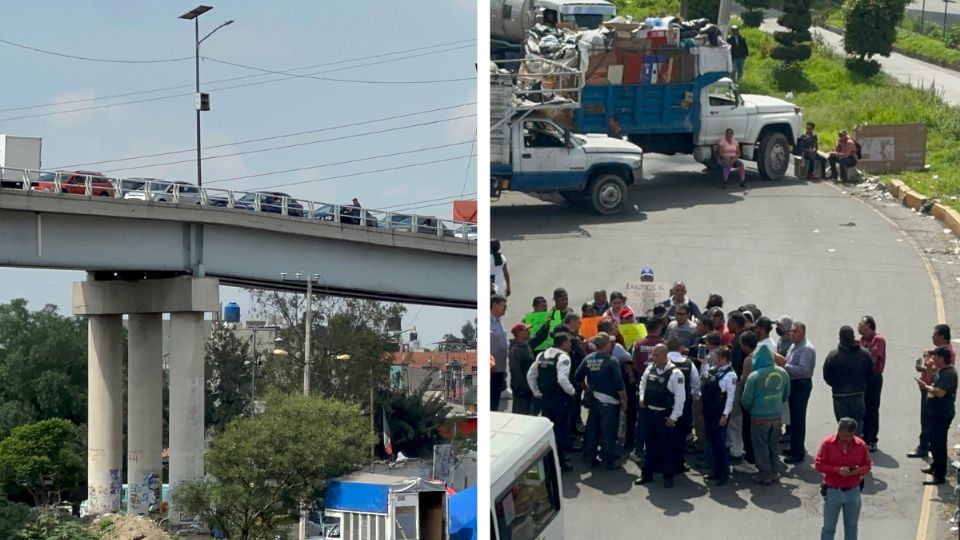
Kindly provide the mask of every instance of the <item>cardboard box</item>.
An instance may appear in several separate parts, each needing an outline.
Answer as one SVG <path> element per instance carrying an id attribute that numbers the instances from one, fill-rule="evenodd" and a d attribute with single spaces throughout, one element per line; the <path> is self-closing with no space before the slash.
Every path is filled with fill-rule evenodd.
<path id="1" fill-rule="evenodd" d="M 607 79 L 610 66 L 620 64 L 615 51 L 608 51 L 607 52 L 591 55 L 589 59 L 588 68 L 585 76 L 586 84 L 594 85 L 597 84 L 609 84 Z"/>
<path id="2" fill-rule="evenodd" d="M 861 144 L 862 157 L 858 164 L 858 168 L 871 173 L 910 170 L 921 170 L 925 168 L 927 129 L 926 124 L 917 123 L 913 124 L 879 125 L 857 127 L 854 139 Z"/>
<path id="3" fill-rule="evenodd" d="M 624 78 L 624 65 L 620 64 L 615 65 L 609 65 L 607 73 L 607 79 L 610 84 L 615 85 L 619 85 L 623 84 Z"/>

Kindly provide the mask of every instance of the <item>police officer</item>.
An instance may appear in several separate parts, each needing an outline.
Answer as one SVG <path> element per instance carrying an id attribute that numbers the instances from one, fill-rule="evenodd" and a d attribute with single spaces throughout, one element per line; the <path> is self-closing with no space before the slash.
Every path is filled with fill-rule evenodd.
<path id="1" fill-rule="evenodd" d="M 670 362 L 666 345 L 657 344 L 651 353 L 653 362 L 645 371 L 641 379 L 639 393 L 639 405 L 646 415 L 646 456 L 640 477 L 634 484 L 645 484 L 651 482 L 655 471 L 659 468 L 663 475 L 663 484 L 666 489 L 674 486 L 673 476 L 677 473 L 681 453 L 678 424 L 684 407 L 685 398 L 683 373 Z"/>
<path id="2" fill-rule="evenodd" d="M 607 469 L 616 469 L 616 444 L 620 413 L 626 409 L 625 387 L 619 362 L 610 355 L 615 341 L 608 333 L 600 332 L 592 339 L 596 351 L 585 358 L 577 370 L 575 377 L 577 384 L 583 384 L 584 380 L 592 395 L 589 410 L 583 454 L 584 460 L 591 466 L 597 466 L 598 442 L 602 448 L 602 462 Z"/>
<path id="3" fill-rule="evenodd" d="M 729 459 L 725 442 L 727 422 L 732 412 L 737 378 L 730 361 L 730 349 L 722 346 L 716 349 L 715 364 L 704 364 L 701 392 L 705 427 L 710 448 L 709 454 L 712 473 L 705 478 L 716 481 L 717 486 L 725 485 L 729 477 Z"/>
<path id="4" fill-rule="evenodd" d="M 530 366 L 526 379 L 534 396 L 541 400 L 541 411 L 543 416 L 549 419 L 552 423 L 562 471 L 567 472 L 573 469 L 566 461 L 566 452 L 570 445 L 569 434 L 569 420 L 570 402 L 575 393 L 575 389 L 570 379 L 572 338 L 568 333 L 558 333 L 553 335 L 553 345 L 538 355 L 535 362 Z"/>
<path id="5" fill-rule="evenodd" d="M 681 353 L 682 343 L 680 339 L 675 336 L 667 340 L 668 360 L 684 375 L 684 393 L 685 397 L 683 411 L 680 421 L 679 429 L 680 441 L 685 442 L 692 431 L 693 423 L 692 409 L 693 401 L 700 399 L 700 381 L 699 372 L 693 362 Z M 681 461 L 681 466 L 685 472 L 689 468 Z"/>

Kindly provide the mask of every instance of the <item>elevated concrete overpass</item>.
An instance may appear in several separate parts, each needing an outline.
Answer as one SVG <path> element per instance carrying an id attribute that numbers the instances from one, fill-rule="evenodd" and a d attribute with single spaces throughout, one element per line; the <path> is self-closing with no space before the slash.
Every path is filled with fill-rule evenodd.
<path id="1" fill-rule="evenodd" d="M 476 241 L 449 235 L 441 222 L 433 227 L 433 234 L 312 219 L 312 212 L 305 217 L 195 204 L 175 204 L 97 196 L 0 188 L 0 266 L 87 270 L 88 280 L 74 284 L 73 313 L 88 317 L 88 428 L 87 475 L 89 510 L 94 514 L 119 511 L 121 472 L 126 463 L 130 513 L 146 513 L 150 486 L 145 479 L 162 472 L 162 316 L 170 313 L 170 485 L 175 486 L 204 476 L 205 313 L 219 310 L 219 284 L 282 290 L 302 290 L 307 283 L 284 281 L 281 273 L 319 274 L 314 292 L 438 306 L 476 308 Z M 123 315 L 128 315 L 127 414 L 128 453 L 123 455 Z M 176 506 L 170 506 L 170 522 L 176 524 L 184 517 Z"/>
<path id="2" fill-rule="evenodd" d="M 66 194 L 2 189 L 0 195 L 0 266 L 87 270 L 104 279 L 116 272 L 130 277 L 187 275 L 218 278 L 221 284 L 279 290 L 303 290 L 305 284 L 281 280 L 280 272 L 320 273 L 316 292 L 419 304 L 469 308 L 476 307 L 476 242 L 461 238 L 336 223 L 230 208 L 149 202 Z"/>

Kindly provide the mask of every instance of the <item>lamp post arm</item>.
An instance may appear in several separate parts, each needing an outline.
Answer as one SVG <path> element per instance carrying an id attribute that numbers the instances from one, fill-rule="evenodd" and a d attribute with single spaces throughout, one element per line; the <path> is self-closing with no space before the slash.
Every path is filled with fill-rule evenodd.
<path id="1" fill-rule="evenodd" d="M 197 44 L 198 46 L 217 31 L 222 28 L 234 22 L 232 19 L 223 23 L 211 31 L 207 34 L 203 38 L 198 40 Z"/>

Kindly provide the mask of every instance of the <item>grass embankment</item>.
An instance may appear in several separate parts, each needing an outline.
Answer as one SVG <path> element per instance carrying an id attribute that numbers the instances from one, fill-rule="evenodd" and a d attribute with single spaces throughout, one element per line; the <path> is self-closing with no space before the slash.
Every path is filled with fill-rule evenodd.
<path id="1" fill-rule="evenodd" d="M 746 28 L 743 33 L 750 44 L 751 55 L 746 64 L 745 75 L 741 85 L 744 92 L 769 95 L 783 98 L 787 92 L 794 92 L 791 101 L 803 108 L 804 119 L 815 122 L 820 136 L 821 150 L 827 150 L 836 144 L 837 130 L 846 129 L 852 133 L 856 125 L 875 124 L 926 123 L 928 130 L 926 163 L 931 167 L 926 171 L 880 175 L 885 181 L 897 177 L 922 194 L 943 199 L 944 203 L 960 211 L 960 201 L 950 198 L 960 196 L 960 108 L 945 105 L 934 93 L 908 87 L 881 73 L 873 77 L 865 78 L 848 72 L 842 58 L 821 47 L 816 47 L 810 60 L 804 63 L 802 72 L 782 70 L 779 62 L 769 58 L 769 53 L 775 44 L 769 34 L 756 29 Z"/>
<path id="2" fill-rule="evenodd" d="M 911 20 L 905 20 L 904 25 L 897 30 L 896 47 L 910 54 L 920 57 L 933 63 L 951 66 L 960 66 L 960 50 L 948 47 L 943 38 L 940 28 L 928 23 L 927 28 L 940 30 L 932 35 L 926 35 L 915 31 L 918 23 Z M 835 9 L 826 15 L 825 22 L 830 25 L 842 29 L 844 28 L 844 21 L 841 9 Z"/>

